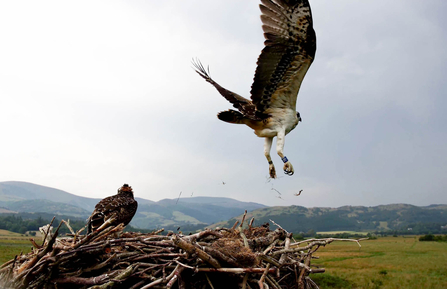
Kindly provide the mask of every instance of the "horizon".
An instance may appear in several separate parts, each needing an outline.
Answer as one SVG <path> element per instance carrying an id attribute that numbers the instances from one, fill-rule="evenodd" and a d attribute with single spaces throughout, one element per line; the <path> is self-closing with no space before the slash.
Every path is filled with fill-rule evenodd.
<path id="1" fill-rule="evenodd" d="M 391 203 L 387 204 L 382 204 L 370 206 L 366 205 L 343 205 L 335 207 L 321 206 L 314 206 L 310 207 L 306 206 L 300 206 L 308 209 L 317 208 L 331 208 L 336 209 L 344 207 L 374 207 L 396 205 L 409 205 L 419 207 L 442 206 L 447 205 L 442 203 L 425 205 L 421 206 L 422 205 L 416 205 L 408 203 Z M 168 198 L 160 199 L 156 201 L 149 199 L 136 196 L 134 197 L 137 198 L 156 203 L 165 200 L 170 200 L 172 201 L 184 199 L 201 198 L 223 198 L 228 199 L 235 200 L 239 202 L 246 202 L 235 198 L 216 196 L 210 196 L 202 195 L 200 196 L 189 196 L 174 198 Z M 79 195 L 74 194 L 62 189 L 47 186 L 33 183 L 25 181 L 1 181 L 0 184 L 5 183 L 12 183 L 10 182 L 19 183 L 24 183 L 33 185 L 62 191 L 68 194 L 74 195 L 78 197 L 81 197 L 89 199 L 102 199 L 98 198 L 87 197 Z M 280 207 L 299 206 L 297 205 L 269 205 L 257 202 L 250 201 L 246 203 L 254 203 L 266 206 L 267 207 Z M 103 197 L 108 197 L 107 195 Z"/>

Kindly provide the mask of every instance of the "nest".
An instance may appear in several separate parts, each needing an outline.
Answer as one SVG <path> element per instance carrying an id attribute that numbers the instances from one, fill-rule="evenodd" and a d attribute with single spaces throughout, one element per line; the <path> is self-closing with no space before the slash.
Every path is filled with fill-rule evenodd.
<path id="1" fill-rule="evenodd" d="M 69 237 L 57 238 L 60 226 L 64 223 L 70 228 L 68 222 L 62 221 L 53 235 L 45 236 L 46 240 L 41 247 L 32 240 L 34 247 L 31 253 L 18 256 L 0 267 L 0 287 L 5 288 L 192 288 L 297 288 L 318 288 L 308 274 L 324 272 L 324 269 L 311 266 L 312 254 L 319 248 L 336 239 L 316 239 L 294 242 L 292 234 L 279 227 L 272 231 L 267 224 L 257 227 L 252 227 L 253 219 L 244 227 L 236 224 L 230 229 L 208 229 L 192 235 L 173 234 L 160 235 L 160 231 L 147 234 L 123 231 L 123 225 L 112 226 L 85 236 L 79 236 L 80 232 L 74 233 Z"/>

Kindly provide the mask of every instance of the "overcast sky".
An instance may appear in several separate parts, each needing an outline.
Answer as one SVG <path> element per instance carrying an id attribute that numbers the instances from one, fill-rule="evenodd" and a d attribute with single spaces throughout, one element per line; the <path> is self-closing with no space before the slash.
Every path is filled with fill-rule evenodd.
<path id="1" fill-rule="evenodd" d="M 232 107 L 214 89 L 191 69 L 191 58 L 196 57 L 210 67 L 211 77 L 225 87 L 248 98 L 258 56 L 265 41 L 262 34 L 258 0 L 216 0 L 160 1 L 137 1 L 0 1 L 0 181 L 25 181 L 56 188 L 78 195 L 100 198 L 114 194 L 123 183 L 129 183 L 134 189 L 136 196 L 156 201 L 165 198 L 200 196 L 226 197 L 272 205 L 326 206 L 361 205 L 369 206 L 393 203 L 408 203 L 416 205 L 447 203 L 447 21 L 445 17 L 447 2 L 443 0 L 312 0 L 311 4 L 317 39 L 316 58 L 303 82 L 296 104 L 304 121 L 286 137 L 285 154 L 296 169 L 292 177 L 283 174 L 281 160 L 272 148 L 272 155 L 279 178 L 268 180 L 268 165 L 263 153 L 263 139 L 256 137 L 248 127 L 229 124 L 217 120 L 216 113 Z M 303 189 L 301 196 L 293 196 Z"/>

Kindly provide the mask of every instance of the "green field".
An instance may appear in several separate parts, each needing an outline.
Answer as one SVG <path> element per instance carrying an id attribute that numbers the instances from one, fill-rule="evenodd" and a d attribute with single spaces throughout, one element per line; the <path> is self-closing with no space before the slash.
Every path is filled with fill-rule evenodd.
<path id="1" fill-rule="evenodd" d="M 321 257 L 312 264 L 317 264 L 326 269 L 325 274 L 316 274 L 311 276 L 322 288 L 330 288 L 447 288 L 447 242 L 419 242 L 417 237 L 401 237 L 386 237 L 373 240 L 362 241 L 360 249 L 356 243 L 346 242 L 335 242 L 320 249 L 313 255 Z"/>
<path id="2" fill-rule="evenodd" d="M 14 258 L 14 257 L 22 252 L 27 253 L 31 251 L 32 246 L 29 240 L 30 237 L 27 237 L 23 235 L 4 230 L 0 230 L 0 264 L 2 264 L 9 260 Z"/>
<path id="3" fill-rule="evenodd" d="M 313 255 L 321 258 L 313 261 L 313 265 L 318 265 L 326 269 L 326 273 L 310 275 L 319 284 L 321 289 L 330 288 L 372 288 L 376 289 L 397 288 L 447 288 L 447 242 L 419 242 L 417 237 L 399 237 L 386 237 L 373 240 L 362 241 L 360 249 L 356 243 L 350 242 L 335 242 L 320 249 Z M 0 230 L 0 265 L 22 252 L 29 252 L 31 247 L 28 237 L 18 234 Z"/>
<path id="4" fill-rule="evenodd" d="M 367 232 L 348 231 L 320 231 L 322 232 L 317 232 L 317 234 L 324 235 L 331 235 L 347 233 L 348 234 L 362 235 L 366 235 L 369 233 Z"/>

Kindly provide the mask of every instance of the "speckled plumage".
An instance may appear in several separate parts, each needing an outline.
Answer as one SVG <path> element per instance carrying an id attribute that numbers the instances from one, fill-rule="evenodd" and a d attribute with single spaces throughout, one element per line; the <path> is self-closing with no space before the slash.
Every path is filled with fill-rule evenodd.
<path id="1" fill-rule="evenodd" d="M 88 233 L 90 233 L 101 226 L 106 221 L 111 218 L 117 218 L 110 225 L 117 225 L 121 223 L 124 225 L 126 225 L 131 221 L 137 210 L 138 205 L 134 197 L 132 189 L 129 185 L 125 184 L 118 190 L 118 192 L 116 195 L 110 196 L 103 199 L 96 205 L 94 210 L 92 214 L 88 220 Z"/>
<path id="2" fill-rule="evenodd" d="M 265 38 L 264 47 L 257 61 L 257 66 L 251 90 L 251 100 L 245 98 L 220 86 L 209 76 L 209 70 L 205 70 L 203 66 L 199 61 L 193 62 L 197 73 L 214 86 L 237 110 L 229 110 L 218 113 L 218 118 L 223 121 L 231 123 L 244 124 L 252 128 L 257 136 L 265 138 L 265 155 L 269 163 L 269 169 L 270 177 L 275 178 L 276 174 L 270 155 L 270 151 L 273 137 L 277 136 L 277 154 L 285 161 L 284 170 L 286 174 L 292 175 L 294 171 L 292 166 L 283 153 L 285 135 L 295 128 L 301 119 L 300 115 L 296 110 L 297 95 L 303 79 L 314 59 L 316 50 L 316 36 L 314 31 L 311 11 L 308 0 L 261 0 L 261 19 Z"/>

